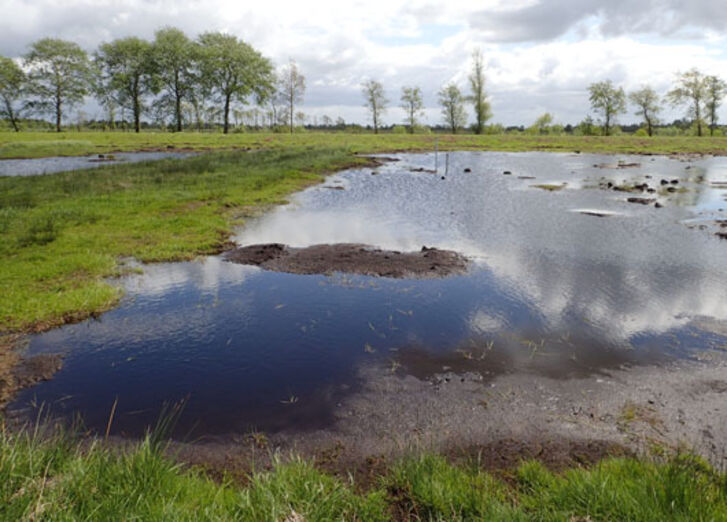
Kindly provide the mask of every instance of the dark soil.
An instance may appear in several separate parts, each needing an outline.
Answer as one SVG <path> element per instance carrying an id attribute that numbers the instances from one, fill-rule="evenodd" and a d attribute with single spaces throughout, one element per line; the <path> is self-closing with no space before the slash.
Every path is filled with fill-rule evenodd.
<path id="1" fill-rule="evenodd" d="M 274 243 L 242 247 L 229 252 L 224 256 L 228 261 L 250 265 L 255 265 L 267 270 L 299 274 L 330 274 L 336 272 L 395 278 L 436 278 L 465 273 L 470 262 L 464 256 L 452 251 L 424 247 L 418 252 L 405 253 L 378 249 L 367 245 L 353 244 L 316 245 L 305 248 L 294 248 Z"/>

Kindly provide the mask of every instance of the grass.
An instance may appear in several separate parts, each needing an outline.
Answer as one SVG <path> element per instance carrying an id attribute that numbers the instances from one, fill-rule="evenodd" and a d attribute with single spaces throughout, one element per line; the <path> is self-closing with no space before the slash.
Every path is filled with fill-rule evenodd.
<path id="1" fill-rule="evenodd" d="M 164 454 L 164 446 L 152 443 L 148 438 L 122 450 L 97 442 L 83 444 L 68 435 L 58 434 L 44 438 L 28 432 L 11 434 L 5 429 L 0 435 L 0 520 L 231 520 L 256 521 L 403 520 L 452 521 L 476 520 L 501 521 L 534 520 L 542 521 L 609 520 L 649 521 L 654 520 L 727 520 L 727 477 L 694 456 L 678 456 L 656 462 L 631 458 L 609 458 L 590 468 L 574 468 L 557 474 L 535 461 L 524 462 L 504 475 L 495 476 L 478 467 L 476 461 L 455 465 L 438 455 L 411 456 L 392 463 L 388 471 L 363 487 L 351 477 L 332 476 L 319 470 L 312 463 L 296 458 L 276 459 L 270 469 L 253 471 L 242 484 L 226 477 L 214 481 L 199 469 L 183 466 Z"/>
<path id="2" fill-rule="evenodd" d="M 229 149 L 284 149 L 292 147 L 343 147 L 355 152 L 432 151 L 437 140 L 440 150 L 495 150 L 519 152 L 537 150 L 559 152 L 586 152 L 616 154 L 675 154 L 692 153 L 727 154 L 727 137 L 637 137 L 629 135 L 606 137 L 504 135 L 451 135 L 365 134 L 308 132 L 293 134 L 252 133 L 232 134 L 188 132 L 178 133 L 147 132 L 138 134 L 123 132 L 90 132 L 65 132 L 60 134 L 44 132 L 0 132 L 0 158 L 25 158 L 104 153 L 122 151 L 183 149 L 206 150 Z"/>
<path id="3" fill-rule="evenodd" d="M 0 303 L 0 332 L 41 330 L 96 314 L 113 307 L 120 297 L 120 291 L 103 279 L 122 273 L 121 258 L 134 258 L 144 262 L 189 260 L 199 255 L 213 254 L 225 248 L 234 226 L 242 222 L 244 216 L 268 205 L 281 203 L 287 195 L 321 179 L 323 172 L 362 162 L 343 147 L 310 149 L 294 147 L 285 149 L 249 153 L 240 151 L 205 154 L 185 160 L 166 160 L 154 163 L 107 166 L 94 170 L 22 178 L 0 177 L 0 257 L 3 261 L 0 282 L 4 295 Z"/>

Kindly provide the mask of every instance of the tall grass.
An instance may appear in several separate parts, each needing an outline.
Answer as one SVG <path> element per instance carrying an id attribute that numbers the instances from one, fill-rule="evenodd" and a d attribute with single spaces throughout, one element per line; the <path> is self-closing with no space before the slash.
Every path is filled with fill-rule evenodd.
<path id="1" fill-rule="evenodd" d="M 0 520 L 237 520 L 250 521 L 409 520 L 446 521 L 484 520 L 493 521 L 573 521 L 577 520 L 640 521 L 712 521 L 727 520 L 727 482 L 725 477 L 694 456 L 679 456 L 659 462 L 629 458 L 607 459 L 591 468 L 576 468 L 560 473 L 551 472 L 538 462 L 524 462 L 503 480 L 485 472 L 472 463 L 455 466 L 439 455 L 410 456 L 393 463 L 390 470 L 364 491 L 350 477 L 330 476 L 300 458 L 274 459 L 271 469 L 252 473 L 244 485 L 226 478 L 215 481 L 197 469 L 182 465 L 165 454 L 165 445 L 155 444 L 150 437 L 123 449 L 96 442 L 81 441 L 66 432 L 43 436 L 29 431 L 12 433 L 4 429 L 0 434 Z"/>

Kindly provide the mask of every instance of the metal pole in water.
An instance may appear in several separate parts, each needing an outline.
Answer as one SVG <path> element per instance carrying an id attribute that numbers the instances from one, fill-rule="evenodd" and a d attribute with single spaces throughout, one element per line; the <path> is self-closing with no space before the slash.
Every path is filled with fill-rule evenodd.
<path id="1" fill-rule="evenodd" d="M 450 153 L 446 153 L 445 160 L 445 176 L 448 175 L 449 154 Z"/>
<path id="2" fill-rule="evenodd" d="M 438 137 L 436 137 L 435 140 L 435 172 L 438 172 Z"/>

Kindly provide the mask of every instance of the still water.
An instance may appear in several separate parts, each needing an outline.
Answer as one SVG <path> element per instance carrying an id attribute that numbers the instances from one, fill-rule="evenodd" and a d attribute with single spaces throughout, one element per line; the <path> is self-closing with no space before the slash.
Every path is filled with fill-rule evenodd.
<path id="1" fill-rule="evenodd" d="M 345 275 L 295 275 L 268 272 L 211 257 L 195 262 L 144 266 L 144 274 L 123 280 L 127 293 L 120 307 L 98 318 L 33 337 L 28 353 L 64 352 L 64 366 L 53 379 L 21 393 L 11 408 L 19 415 L 31 415 L 42 402 L 60 415 L 80 414 L 89 428 L 104 430 L 113 404 L 118 401 L 113 432 L 136 435 L 156 419 L 163 402 L 187 401 L 178 431 L 192 437 L 257 429 L 271 431 L 319 428 L 332 422 L 332 409 L 360 386 L 362 365 L 425 379 L 441 371 L 477 371 L 487 380 L 505 372 L 530 372 L 560 378 L 599 374 L 636 364 L 658 364 L 675 357 L 694 357 L 704 350 L 727 348 L 727 241 L 718 239 L 709 227 L 714 220 L 726 217 L 727 158 L 711 158 L 690 162 L 662 157 L 619 157 L 578 154 L 465 152 L 438 156 L 439 173 L 412 172 L 413 168 L 434 169 L 435 155 L 402 155 L 381 167 L 344 171 L 295 196 L 291 202 L 248 224 L 235 239 L 240 245 L 279 242 L 301 247 L 321 243 L 353 242 L 400 250 L 419 250 L 423 245 L 458 250 L 474 260 L 469 274 L 436 280 L 405 280 Z M 626 202 L 632 194 L 602 188 L 607 181 L 617 185 L 649 183 L 663 208 Z M 548 191 L 534 185 L 564 185 L 560 190 Z M 641 165 L 618 169 L 617 160 Z M 680 190 L 666 192 L 662 179 Z"/>
<path id="2" fill-rule="evenodd" d="M 119 152 L 111 154 L 104 154 L 102 159 L 98 156 L 85 156 L 53 157 L 30 159 L 0 159 L 0 176 L 29 176 L 50 174 L 75 170 L 90 169 L 110 164 L 129 163 L 184 157 L 191 155 L 191 153 L 181 152 Z"/>

